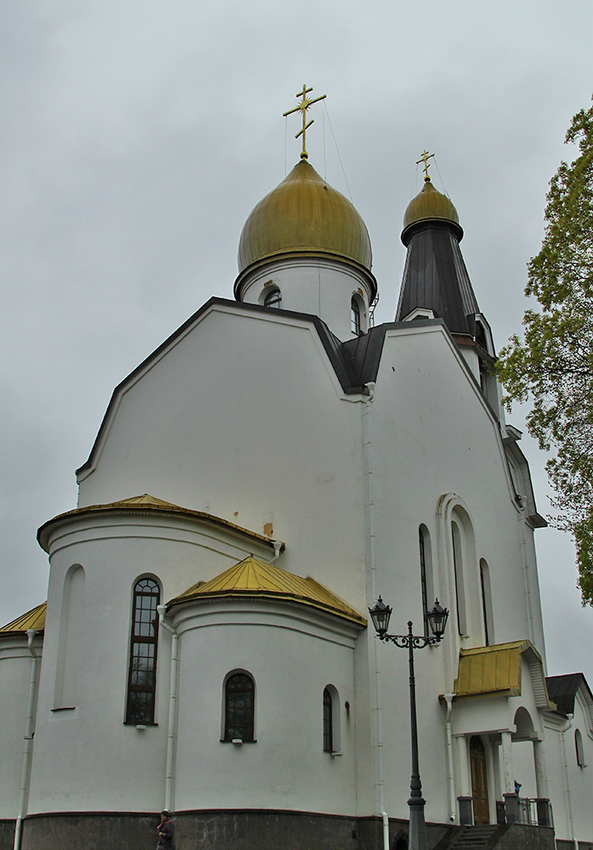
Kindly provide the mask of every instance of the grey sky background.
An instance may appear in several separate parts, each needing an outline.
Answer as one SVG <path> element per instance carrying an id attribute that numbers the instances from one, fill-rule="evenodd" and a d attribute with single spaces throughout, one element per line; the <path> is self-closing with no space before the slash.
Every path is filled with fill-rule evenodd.
<path id="1" fill-rule="evenodd" d="M 282 118 L 304 81 L 328 101 L 311 109 L 315 123 L 308 135 L 309 162 L 336 188 L 351 197 L 370 230 L 380 297 L 376 322 L 393 320 L 405 253 L 399 237 L 404 209 L 422 183 L 415 164 L 425 147 L 436 153 L 435 186 L 451 195 L 466 234 L 461 247 L 481 308 L 491 324 L 498 348 L 521 328 L 527 260 L 540 249 L 547 184 L 562 159 L 574 159 L 577 149 L 562 142 L 573 113 L 590 104 L 593 75 L 593 4 L 588 0 L 513 2 L 488 0 L 325 2 L 269 0 L 201 2 L 169 1 L 4 0 L 0 4 L 3 121 L 2 184 L 2 544 L 0 622 L 4 624 L 46 598 L 47 558 L 34 539 L 38 525 L 77 504 L 74 470 L 86 460 L 114 386 L 212 295 L 232 298 L 239 234 L 249 211 L 299 159 L 298 117 Z M 581 609 L 571 539 L 547 528 L 536 532 L 550 674 L 583 670 L 593 686 L 593 609 Z M 530 459 L 540 514 L 550 513 L 543 456 L 526 436 L 521 445 Z M 523 429 L 523 411 L 515 409 L 508 420 Z"/>

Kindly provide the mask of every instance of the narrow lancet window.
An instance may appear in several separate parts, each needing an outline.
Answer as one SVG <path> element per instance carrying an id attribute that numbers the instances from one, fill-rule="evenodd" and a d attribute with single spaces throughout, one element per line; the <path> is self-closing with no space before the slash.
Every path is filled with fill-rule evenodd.
<path id="1" fill-rule="evenodd" d="M 494 643 L 494 624 L 492 606 L 492 599 L 489 566 L 483 558 L 480 562 L 480 576 L 484 635 L 485 645 L 488 646 Z"/>
<path id="2" fill-rule="evenodd" d="M 333 752 L 333 704 L 332 695 L 326 686 L 323 693 L 323 750 L 326 752 Z"/>
<path id="3" fill-rule="evenodd" d="M 457 523 L 452 522 L 451 528 L 452 536 L 453 563 L 455 584 L 458 631 L 461 636 L 468 635 L 466 604 L 465 599 L 463 554 L 461 534 Z"/>
<path id="4" fill-rule="evenodd" d="M 420 561 L 421 583 L 422 609 L 423 613 L 424 629 L 425 636 L 431 634 L 427 617 L 429 610 L 429 593 L 428 584 L 427 561 L 427 533 L 421 525 L 419 531 L 419 547 Z"/>
<path id="5" fill-rule="evenodd" d="M 157 606 L 160 600 L 160 590 L 156 580 L 145 578 L 137 582 L 134 589 L 132 616 L 132 625 L 126 717 L 126 723 L 141 725 L 154 723 L 158 632 L 158 619 Z"/>
<path id="6" fill-rule="evenodd" d="M 360 306 L 356 297 L 352 297 L 351 302 L 351 330 L 356 336 L 360 336 L 362 332 L 361 325 L 361 311 Z"/>

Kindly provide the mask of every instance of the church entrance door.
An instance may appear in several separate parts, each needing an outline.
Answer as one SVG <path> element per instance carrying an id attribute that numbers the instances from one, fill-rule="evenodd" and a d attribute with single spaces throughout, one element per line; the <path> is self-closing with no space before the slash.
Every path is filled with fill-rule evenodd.
<path id="1" fill-rule="evenodd" d="M 470 762 L 474 818 L 474 824 L 489 824 L 489 808 L 487 779 L 486 756 L 484 745 L 482 739 L 478 736 L 472 736 L 470 739 Z"/>

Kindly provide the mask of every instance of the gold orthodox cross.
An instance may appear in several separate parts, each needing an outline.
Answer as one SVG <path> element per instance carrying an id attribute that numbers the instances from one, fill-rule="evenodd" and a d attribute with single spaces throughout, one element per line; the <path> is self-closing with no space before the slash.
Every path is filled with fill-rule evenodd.
<path id="1" fill-rule="evenodd" d="M 425 148 L 421 157 L 416 164 L 421 164 L 419 163 L 424 162 L 425 181 L 430 181 L 430 177 L 428 173 L 428 159 L 435 156 L 434 154 L 429 154 Z"/>
<path id="2" fill-rule="evenodd" d="M 302 97 L 301 101 L 296 107 L 282 114 L 285 117 L 300 110 L 302 114 L 302 129 L 294 136 L 297 140 L 302 134 L 302 151 L 300 157 L 302 159 L 308 159 L 308 154 L 306 150 L 306 131 L 314 122 L 312 118 L 307 124 L 306 115 L 307 109 L 313 104 L 324 99 L 326 95 L 321 96 L 314 99 L 308 99 L 307 94 L 313 90 L 312 87 L 308 88 L 304 83 L 302 91 L 296 94 L 296 97 Z"/>

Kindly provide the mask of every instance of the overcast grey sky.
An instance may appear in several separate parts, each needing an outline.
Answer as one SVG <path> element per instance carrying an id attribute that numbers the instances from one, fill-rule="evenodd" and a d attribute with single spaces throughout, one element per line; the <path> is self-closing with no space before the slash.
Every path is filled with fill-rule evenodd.
<path id="1" fill-rule="evenodd" d="M 4 0 L 0 4 L 3 120 L 2 185 L 2 546 L 0 620 L 3 624 L 46 598 L 47 558 L 34 539 L 38 525 L 77 504 L 74 471 L 86 459 L 114 386 L 211 295 L 231 298 L 240 229 L 253 206 L 282 179 L 298 158 L 298 118 L 282 119 L 305 81 L 328 105 L 313 107 L 315 123 L 307 138 L 311 164 L 335 187 L 352 198 L 370 231 L 380 295 L 377 322 L 393 319 L 405 253 L 399 238 L 404 208 L 421 185 L 415 163 L 425 147 L 437 154 L 434 184 L 451 195 L 465 231 L 462 248 L 480 306 L 490 322 L 498 346 L 521 327 L 527 262 L 541 244 L 546 185 L 560 162 L 577 154 L 562 142 L 572 114 L 589 104 L 593 83 L 593 4 L 588 0 L 496 0 L 326 2 L 130 0 Z M 584 671 L 593 686 L 593 610 L 580 608 L 572 543 L 564 534 L 548 529 L 537 533 L 550 673 Z M 525 438 L 522 444 L 531 461 L 540 513 L 549 513 L 543 455 Z M 522 429 L 522 412 L 516 409 L 508 420 Z"/>

